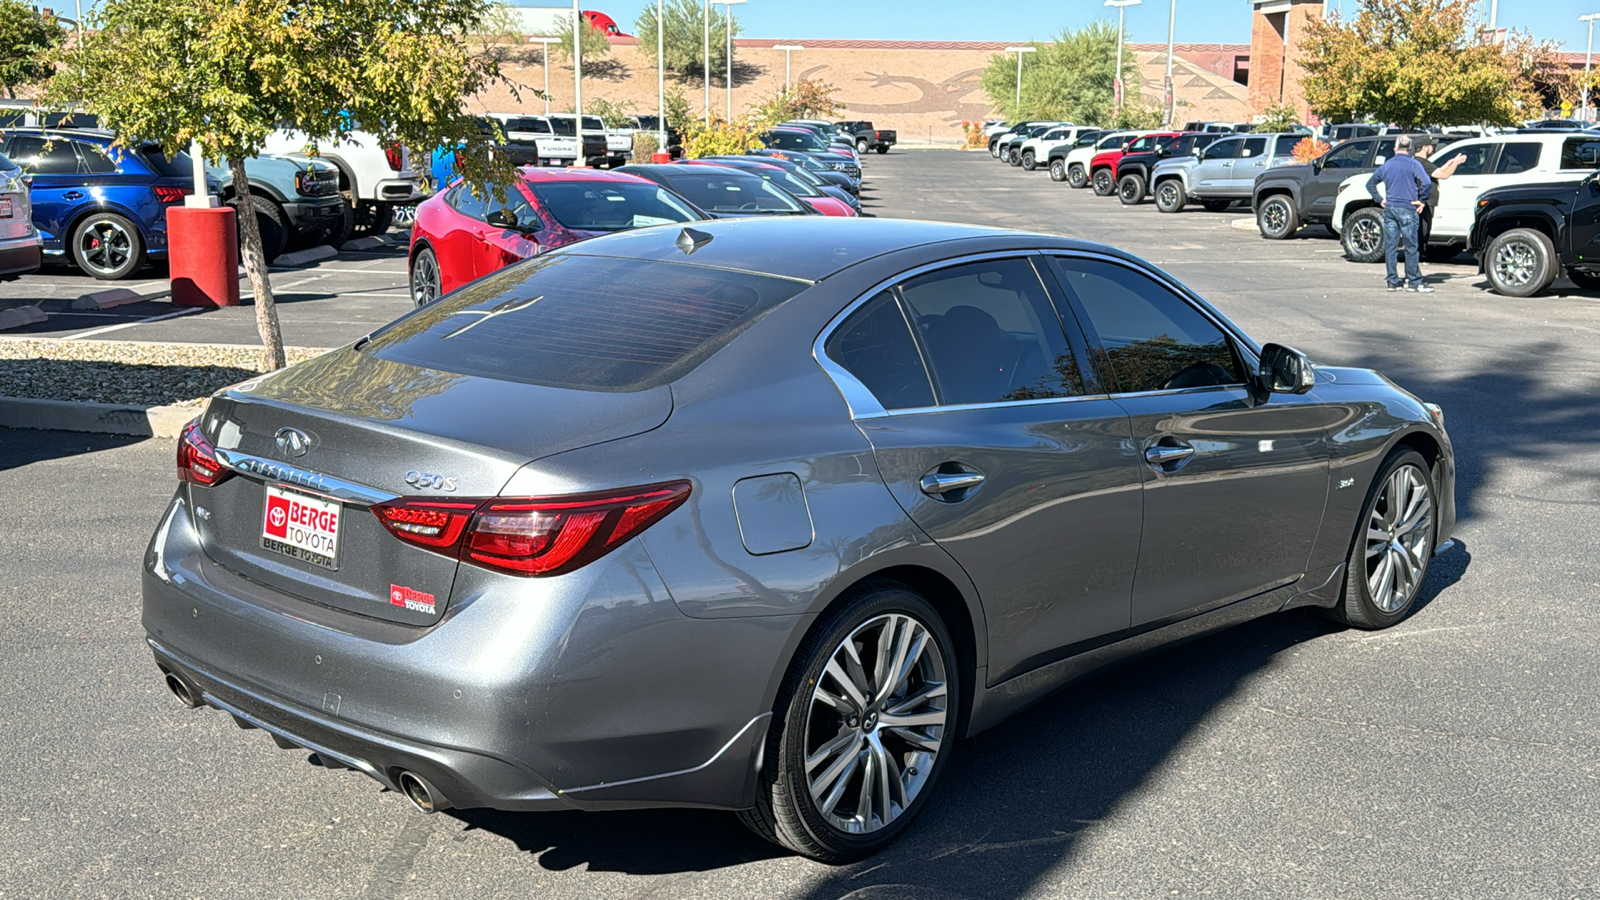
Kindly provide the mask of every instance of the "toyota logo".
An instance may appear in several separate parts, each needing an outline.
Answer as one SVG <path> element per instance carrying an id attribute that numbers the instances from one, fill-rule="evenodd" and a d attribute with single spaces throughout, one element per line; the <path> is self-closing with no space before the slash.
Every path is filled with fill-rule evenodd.
<path id="1" fill-rule="evenodd" d="M 282 452 L 295 457 L 303 456 L 310 449 L 312 442 L 311 438 L 304 432 L 294 427 L 283 427 L 276 432 L 275 439 L 276 445 Z"/>

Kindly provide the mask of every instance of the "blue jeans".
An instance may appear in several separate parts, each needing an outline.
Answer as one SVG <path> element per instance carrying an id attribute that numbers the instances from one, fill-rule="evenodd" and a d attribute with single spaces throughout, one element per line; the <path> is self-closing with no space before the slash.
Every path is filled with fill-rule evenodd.
<path id="1" fill-rule="evenodd" d="M 1401 282 L 1397 275 L 1397 257 L 1400 243 L 1403 238 L 1406 251 L 1405 272 L 1407 286 L 1415 287 L 1423 284 L 1419 262 L 1419 237 L 1420 215 L 1411 205 L 1394 205 L 1384 207 L 1382 215 L 1382 231 L 1386 269 L 1386 281 L 1391 286 L 1399 286 Z"/>

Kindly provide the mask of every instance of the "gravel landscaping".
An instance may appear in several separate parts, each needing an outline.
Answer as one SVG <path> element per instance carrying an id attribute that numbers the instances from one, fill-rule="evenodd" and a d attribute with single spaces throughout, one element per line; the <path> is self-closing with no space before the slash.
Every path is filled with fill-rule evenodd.
<path id="1" fill-rule="evenodd" d="M 0 340 L 0 396 L 105 403 L 144 407 L 171 405 L 198 406 L 216 390 L 261 374 L 259 347 L 103 341 L 69 341 L 9 338 Z M 325 350 L 290 348 L 286 353 L 290 365 L 320 355 Z"/>

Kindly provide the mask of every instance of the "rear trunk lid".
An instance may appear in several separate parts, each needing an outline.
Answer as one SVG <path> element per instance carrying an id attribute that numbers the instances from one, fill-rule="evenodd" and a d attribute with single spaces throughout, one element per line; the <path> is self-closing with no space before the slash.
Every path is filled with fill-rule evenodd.
<path id="1" fill-rule="evenodd" d="M 536 458 L 651 430 L 665 421 L 671 410 L 670 390 L 666 386 L 629 393 L 576 391 L 420 368 L 347 348 L 223 392 L 211 401 L 201 426 L 223 463 L 236 473 L 213 487 L 192 486 L 197 525 L 206 554 L 220 565 L 250 579 L 313 603 L 414 626 L 433 624 L 446 611 L 458 564 L 454 558 L 402 541 L 386 529 L 371 507 L 399 496 L 423 496 L 464 503 L 497 495 L 515 471 Z"/>

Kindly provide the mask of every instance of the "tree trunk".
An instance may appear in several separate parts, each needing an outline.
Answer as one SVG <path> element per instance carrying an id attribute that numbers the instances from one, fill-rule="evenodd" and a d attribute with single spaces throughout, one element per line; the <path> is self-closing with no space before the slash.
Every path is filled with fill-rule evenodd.
<path id="1" fill-rule="evenodd" d="M 237 158 L 228 160 L 238 202 L 238 226 L 240 230 L 243 261 L 253 294 L 258 330 L 263 346 L 263 369 L 273 371 L 284 367 L 286 362 L 280 326 L 265 261 L 262 241 L 243 160 Z"/>

